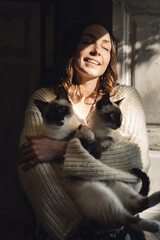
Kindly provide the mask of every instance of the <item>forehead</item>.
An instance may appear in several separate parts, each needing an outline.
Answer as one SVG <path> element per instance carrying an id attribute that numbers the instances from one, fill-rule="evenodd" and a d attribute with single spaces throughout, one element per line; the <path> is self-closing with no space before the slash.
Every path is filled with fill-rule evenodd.
<path id="1" fill-rule="evenodd" d="M 97 24 L 94 24 L 86 26 L 82 34 L 82 36 L 89 35 L 90 35 L 96 38 L 97 39 L 98 39 L 102 38 L 107 40 L 110 41 L 110 36 L 108 32 L 103 26 Z"/>

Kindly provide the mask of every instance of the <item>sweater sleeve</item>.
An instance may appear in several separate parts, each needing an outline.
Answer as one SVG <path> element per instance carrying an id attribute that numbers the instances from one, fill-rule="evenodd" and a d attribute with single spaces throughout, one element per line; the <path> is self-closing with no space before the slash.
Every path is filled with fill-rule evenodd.
<path id="1" fill-rule="evenodd" d="M 39 220 L 48 233 L 55 239 L 64 239 L 68 233 L 72 231 L 72 229 L 83 219 L 78 209 L 69 197 L 64 191 L 60 183 L 61 172 L 56 164 L 46 163 L 42 163 L 26 171 L 23 170 L 21 166 L 18 166 L 18 171 L 20 180 L 24 189 Z M 20 145 L 25 142 L 25 135 L 39 135 L 42 122 L 42 119 L 40 113 L 36 109 L 33 103 L 33 99 L 42 99 L 46 101 L 50 101 L 53 97 L 52 93 L 45 89 L 41 89 L 36 92 L 31 98 L 26 112 L 24 125 L 21 136 Z"/>
<path id="2" fill-rule="evenodd" d="M 112 158 L 110 159 L 109 160 L 108 155 L 110 155 L 110 151 L 108 150 L 104 152 L 103 153 L 100 160 L 96 159 L 91 155 L 89 153 L 81 144 L 79 139 L 75 138 L 68 143 L 68 144 L 65 157 L 64 168 L 64 172 L 66 176 L 74 176 L 88 180 L 94 180 L 98 181 L 103 180 L 118 180 L 132 183 L 136 183 L 137 182 L 137 178 L 133 175 L 126 171 L 126 169 L 128 170 L 129 168 L 129 164 L 131 168 L 131 166 L 128 162 L 128 158 L 132 151 L 134 153 L 133 149 L 130 145 L 130 154 L 120 160 L 119 157 L 121 158 L 123 156 L 117 156 L 122 153 L 121 152 L 122 148 L 124 151 L 125 147 L 121 145 L 119 150 L 117 146 L 114 148 L 114 152 L 113 156 L 115 157 L 117 155 L 116 161 L 113 161 L 116 159 Z M 139 154 L 139 152 L 136 157 L 139 159 L 134 160 L 134 163 L 132 165 L 133 167 L 140 167 L 139 158 L 140 158 Z M 138 149 L 134 148 L 137 152 Z M 135 152 L 134 156 L 136 155 Z M 121 165 L 124 164 L 123 166 Z"/>
<path id="3" fill-rule="evenodd" d="M 150 163 L 148 151 L 149 149 L 148 144 L 148 140 L 146 127 L 146 123 L 144 111 L 140 95 L 139 94 L 136 90 L 135 88 L 127 86 L 120 86 L 117 93 L 116 98 L 116 99 L 125 98 L 123 102 L 122 100 L 121 108 L 123 116 L 123 120 L 122 125 L 120 129 L 121 134 L 131 143 L 135 144 L 139 147 L 141 155 L 141 159 L 142 167 L 143 171 L 147 172 L 150 165 Z"/>
<path id="4" fill-rule="evenodd" d="M 81 145 L 78 139 L 71 140 L 68 144 L 65 157 L 64 167 L 64 171 L 65 175 L 69 175 L 76 176 L 86 179 L 98 180 L 115 179 L 130 182 L 136 181 L 136 178 L 132 175 L 128 173 L 134 167 L 142 168 L 146 171 L 149 165 L 148 150 L 148 146 L 145 123 L 145 119 L 143 110 L 140 98 L 137 92 L 134 88 L 125 86 L 118 86 L 117 93 L 112 100 L 115 101 L 124 98 L 124 99 L 121 103 L 121 108 L 123 116 L 122 126 L 119 130 L 126 140 L 121 143 L 114 144 L 106 151 L 102 155 L 100 161 L 92 157 Z"/>

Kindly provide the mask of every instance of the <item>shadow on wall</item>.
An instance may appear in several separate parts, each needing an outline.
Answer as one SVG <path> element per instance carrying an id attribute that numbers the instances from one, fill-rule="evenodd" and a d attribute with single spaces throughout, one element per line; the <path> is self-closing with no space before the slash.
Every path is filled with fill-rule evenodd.
<path id="1" fill-rule="evenodd" d="M 153 35 L 148 37 L 143 40 L 139 41 L 136 40 L 136 37 L 134 37 L 136 42 L 124 45 L 124 42 L 122 41 L 117 40 L 118 42 L 118 50 L 119 48 L 118 55 L 118 62 L 122 62 L 125 54 L 126 57 L 127 55 L 126 62 L 127 60 L 126 64 L 130 69 L 135 67 L 136 66 L 137 68 L 141 66 L 143 64 L 147 64 L 149 61 L 158 57 L 160 53 L 160 32 L 158 35 L 156 31 L 156 35 L 155 36 Z M 120 68 L 120 70 L 119 74 L 122 75 L 122 68 Z M 158 23 L 154 26 L 158 29 L 159 28 Z M 158 68 L 160 64 L 158 61 L 157 64 L 156 62 Z M 138 29 L 137 31 L 142 31 L 142 29 Z M 127 49 L 126 53 L 125 50 L 123 49 Z M 134 67 L 133 65 L 134 62 Z"/>
<path id="2" fill-rule="evenodd" d="M 160 85 L 159 77 L 160 75 L 160 30 L 159 26 L 160 20 L 160 7 L 158 0 L 153 1 L 152 3 L 148 0 L 146 0 L 146 5 L 136 0 L 127 0 L 117 1 L 115 0 L 114 3 L 114 15 L 113 13 L 114 33 L 118 41 L 118 64 L 119 82 L 123 84 L 133 85 L 138 91 L 141 95 L 146 115 L 147 124 L 156 124 L 160 126 L 160 112 L 159 108 L 160 98 L 160 91 L 159 93 Z"/>

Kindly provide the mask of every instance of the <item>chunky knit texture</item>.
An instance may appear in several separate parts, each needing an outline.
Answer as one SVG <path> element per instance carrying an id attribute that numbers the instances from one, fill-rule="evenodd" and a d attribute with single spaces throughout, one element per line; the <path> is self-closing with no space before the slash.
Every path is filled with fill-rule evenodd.
<path id="1" fill-rule="evenodd" d="M 64 166 L 64 174 L 67 176 L 74 176 L 82 178 L 88 180 L 119 180 L 127 182 L 136 183 L 138 179 L 133 175 L 130 174 L 126 171 L 130 171 L 134 167 L 141 168 L 140 154 L 140 150 L 136 145 L 132 144 L 122 143 L 112 147 L 109 149 L 110 153 L 108 157 L 108 151 L 103 152 L 100 160 L 96 159 L 92 156 L 83 148 L 78 139 L 74 139 L 69 142 L 66 152 Z M 115 156 L 118 158 L 114 161 Z M 125 151 L 120 151 L 125 148 Z"/>
<path id="2" fill-rule="evenodd" d="M 125 97 L 121 104 L 121 108 L 123 116 L 122 125 L 120 129 L 121 134 L 127 139 L 122 143 L 112 145 L 107 151 L 103 153 L 100 160 L 93 158 L 81 145 L 78 139 L 74 138 L 69 142 L 66 150 L 64 166 L 64 173 L 57 164 L 49 163 L 42 163 L 27 171 L 23 171 L 21 166 L 18 167 L 19 177 L 27 195 L 30 201 L 39 221 L 50 235 L 55 239 L 63 239 L 80 223 L 83 218 L 79 210 L 67 194 L 66 194 L 61 186 L 61 179 L 63 178 L 63 174 L 67 175 L 78 176 L 90 180 L 100 180 L 115 179 L 133 183 L 137 182 L 136 177 L 128 173 L 129 170 L 134 167 L 142 167 L 145 171 L 149 168 L 148 146 L 144 114 L 140 98 L 138 94 L 134 88 L 125 86 L 118 86 L 116 95 L 111 99 L 114 101 Z M 21 136 L 20 145 L 26 142 L 25 135 L 40 135 L 40 130 L 42 123 L 42 118 L 40 113 L 34 104 L 33 99 L 40 99 L 46 101 L 50 101 L 55 97 L 52 89 L 46 89 L 42 88 L 34 93 L 29 102 L 26 112 L 23 130 Z"/>

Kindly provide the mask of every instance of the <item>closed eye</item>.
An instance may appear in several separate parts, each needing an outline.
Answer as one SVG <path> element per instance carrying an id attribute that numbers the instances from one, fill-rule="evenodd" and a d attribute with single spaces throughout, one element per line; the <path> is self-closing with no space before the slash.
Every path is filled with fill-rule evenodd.
<path id="1" fill-rule="evenodd" d="M 94 42 L 93 39 L 82 39 L 80 42 L 81 44 L 88 45 L 92 44 Z"/>
<path id="2" fill-rule="evenodd" d="M 110 48 L 105 46 L 102 46 L 102 48 L 108 52 L 110 52 Z"/>
<path id="3" fill-rule="evenodd" d="M 102 47 L 104 50 L 109 51 L 109 49 L 105 47 Z"/>

